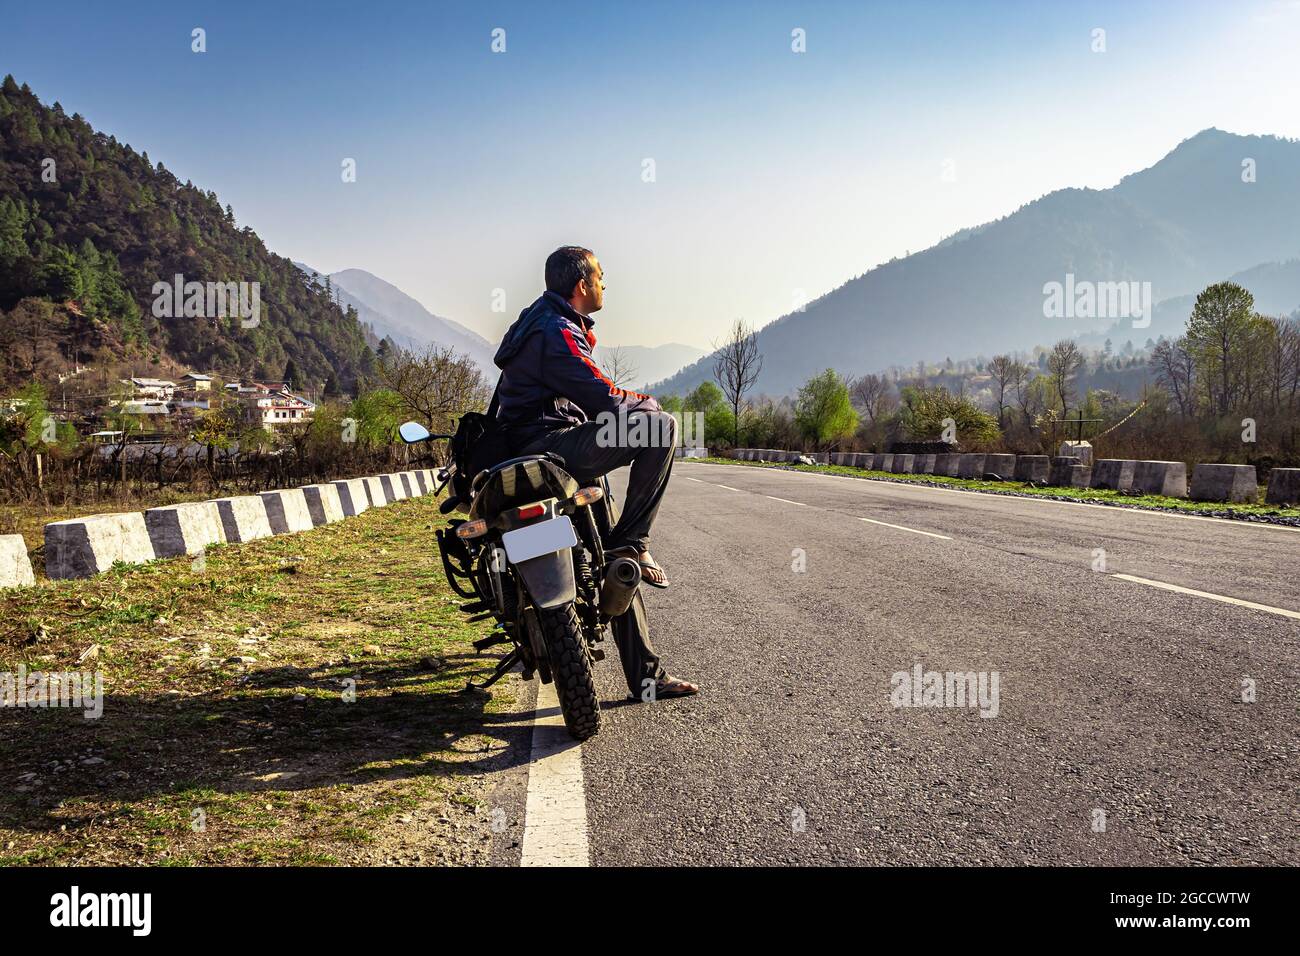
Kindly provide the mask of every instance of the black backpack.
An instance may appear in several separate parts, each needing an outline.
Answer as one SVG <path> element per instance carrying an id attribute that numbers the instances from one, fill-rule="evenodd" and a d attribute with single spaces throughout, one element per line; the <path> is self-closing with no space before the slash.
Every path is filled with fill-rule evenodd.
<path id="1" fill-rule="evenodd" d="M 459 501 L 458 508 L 467 510 L 471 498 L 470 489 L 474 477 L 480 472 L 510 458 L 512 454 L 508 436 L 497 423 L 498 395 L 495 389 L 486 413 L 468 412 L 462 415 L 450 443 L 450 457 L 456 469 L 452 482 L 453 497 Z"/>

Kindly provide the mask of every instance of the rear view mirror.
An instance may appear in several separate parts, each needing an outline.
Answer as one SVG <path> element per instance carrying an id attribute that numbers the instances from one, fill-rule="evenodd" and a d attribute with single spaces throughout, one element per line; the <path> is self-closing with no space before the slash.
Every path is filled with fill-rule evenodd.
<path id="1" fill-rule="evenodd" d="M 429 439 L 432 435 L 427 428 L 417 422 L 409 421 L 399 426 L 399 432 L 400 436 L 405 443 L 410 444 L 415 443 Z"/>

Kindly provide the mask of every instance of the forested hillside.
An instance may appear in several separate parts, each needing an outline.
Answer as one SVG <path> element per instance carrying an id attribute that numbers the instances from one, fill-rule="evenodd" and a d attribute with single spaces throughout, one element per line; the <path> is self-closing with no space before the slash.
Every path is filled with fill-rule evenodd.
<path id="1" fill-rule="evenodd" d="M 280 377 L 291 361 L 305 387 L 348 391 L 373 367 L 374 357 L 354 311 L 342 309 L 307 281 L 289 259 L 272 254 L 251 227 L 238 225 L 230 205 L 223 207 L 215 193 L 194 186 L 107 133 L 97 132 L 79 114 L 67 115 L 58 102 L 46 107 L 29 88 L 6 76 L 0 89 L 0 312 L 0 374 L 9 381 L 50 377 L 77 364 L 118 360 L 140 365 L 173 363 L 226 376 Z M 260 282 L 261 315 L 256 328 L 243 328 L 238 317 L 154 317 L 154 283 L 171 281 L 177 273 L 190 282 Z"/>

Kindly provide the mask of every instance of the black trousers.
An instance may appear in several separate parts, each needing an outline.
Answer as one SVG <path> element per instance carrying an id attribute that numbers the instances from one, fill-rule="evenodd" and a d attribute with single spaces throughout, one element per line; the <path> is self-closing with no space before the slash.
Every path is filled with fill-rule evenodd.
<path id="1" fill-rule="evenodd" d="M 591 422 L 545 434 L 516 449 L 516 454 L 539 454 L 549 450 L 565 459 L 565 470 L 580 481 L 595 479 L 625 465 L 631 465 L 625 504 L 622 513 L 612 498 L 608 500 L 610 520 L 615 523 L 604 543 L 606 548 L 633 545 L 643 550 L 648 544 L 652 524 L 668 484 L 675 453 L 676 421 L 665 412 L 634 412 L 627 416 L 623 433 L 635 441 L 639 431 L 655 440 L 642 444 L 610 442 L 610 437 L 620 433 L 607 422 Z M 648 619 L 639 589 L 628 611 L 610 623 L 630 694 L 640 698 L 648 686 L 665 674 L 650 638 Z M 637 423 L 638 416 L 644 416 L 645 422 Z"/>
<path id="2" fill-rule="evenodd" d="M 599 478 L 625 465 L 631 465 L 624 511 L 604 545 L 608 548 L 633 545 L 643 549 L 647 546 L 653 521 L 668 485 L 676 447 L 676 421 L 668 412 L 633 412 L 615 421 L 593 421 L 540 435 L 515 451 L 517 455 L 535 454 L 550 451 L 564 458 L 566 471 L 578 480 Z"/>

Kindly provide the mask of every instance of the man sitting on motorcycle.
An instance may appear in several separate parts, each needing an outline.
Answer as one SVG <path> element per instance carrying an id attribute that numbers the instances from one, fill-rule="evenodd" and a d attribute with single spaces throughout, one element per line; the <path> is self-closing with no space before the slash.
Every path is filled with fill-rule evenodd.
<path id="1" fill-rule="evenodd" d="M 524 311 L 507 332 L 494 358 L 502 372 L 498 390 L 498 419 L 516 455 L 554 453 L 563 458 L 567 472 L 581 479 L 594 479 L 625 465 L 631 465 L 624 509 L 613 529 L 605 552 L 612 556 L 626 555 L 641 564 L 643 584 L 666 589 L 670 581 L 647 549 L 651 527 L 669 481 L 676 446 L 676 421 L 650 396 L 617 387 L 600 369 L 592 357 L 595 339 L 591 314 L 602 308 L 605 285 L 601 265 L 589 249 L 567 245 L 550 254 L 545 265 L 546 292 Z M 651 680 L 656 698 L 697 694 L 697 685 L 666 675 L 651 644 L 640 594 L 627 613 L 612 623 L 631 695 L 646 699 Z"/>

